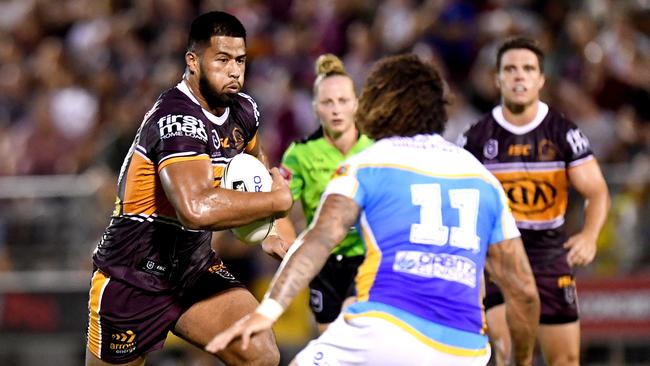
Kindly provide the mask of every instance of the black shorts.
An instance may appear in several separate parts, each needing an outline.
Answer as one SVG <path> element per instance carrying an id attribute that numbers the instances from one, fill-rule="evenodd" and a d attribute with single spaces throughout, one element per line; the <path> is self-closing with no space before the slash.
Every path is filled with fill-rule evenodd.
<path id="1" fill-rule="evenodd" d="M 355 291 L 354 281 L 358 268 L 364 259 L 364 256 L 344 257 L 340 255 L 331 255 L 318 275 L 310 282 L 310 307 L 315 316 L 317 323 L 321 324 L 325 324 L 333 322 L 340 312 L 343 303 L 345 299 L 356 294 Z"/>
<path id="2" fill-rule="evenodd" d="M 87 348 L 97 357 L 104 361 L 117 364 L 129 362 L 152 351 L 162 348 L 168 332 L 173 330 L 178 319 L 191 305 L 206 298 L 229 289 L 243 286 L 228 270 L 216 255 L 212 263 L 190 288 L 184 290 L 183 294 L 176 292 L 157 293 L 145 291 L 117 279 L 112 279 L 100 270 L 94 271 L 90 291 L 88 332 L 87 333 Z"/>
<path id="3" fill-rule="evenodd" d="M 541 309 L 540 314 L 540 324 L 562 324 L 574 322 L 579 319 L 577 304 L 577 295 L 574 276 L 565 274 L 556 276 L 535 276 L 537 286 L 540 298 Z M 484 305 L 486 310 L 504 303 L 504 299 L 500 290 L 496 284 L 489 280 L 489 276 L 486 275 L 486 295 L 484 299 Z"/>

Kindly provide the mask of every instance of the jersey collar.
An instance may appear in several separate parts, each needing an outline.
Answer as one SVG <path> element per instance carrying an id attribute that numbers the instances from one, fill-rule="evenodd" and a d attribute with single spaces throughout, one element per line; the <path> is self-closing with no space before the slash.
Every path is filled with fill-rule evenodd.
<path id="1" fill-rule="evenodd" d="M 212 122 L 220 126 L 224 124 L 228 118 L 230 107 L 225 108 L 225 111 L 222 116 L 217 116 L 208 111 L 201 107 L 202 111 L 207 118 Z M 176 87 L 196 104 L 200 106 L 200 104 L 191 91 L 184 80 L 180 81 Z"/>
<path id="2" fill-rule="evenodd" d="M 514 134 L 518 135 L 522 135 L 527 133 L 531 131 L 541 124 L 542 121 L 544 120 L 548 113 L 549 109 L 548 105 L 543 102 L 539 101 L 537 114 L 531 122 L 525 125 L 521 126 L 515 125 L 509 122 L 505 119 L 501 105 L 495 107 L 492 111 L 492 115 L 496 122 L 500 125 L 505 129 Z"/>

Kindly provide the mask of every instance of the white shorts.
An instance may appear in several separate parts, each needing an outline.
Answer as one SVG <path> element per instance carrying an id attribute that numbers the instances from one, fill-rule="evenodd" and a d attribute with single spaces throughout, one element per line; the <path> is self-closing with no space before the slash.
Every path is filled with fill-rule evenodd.
<path id="1" fill-rule="evenodd" d="M 296 357 L 297 365 L 305 366 L 387 365 L 406 366 L 485 366 L 490 358 L 489 346 L 486 354 L 471 357 L 454 355 L 436 349 L 426 344 L 400 327 L 386 320 L 378 318 L 366 316 L 347 318 L 342 313 L 320 337 L 310 342 Z"/>

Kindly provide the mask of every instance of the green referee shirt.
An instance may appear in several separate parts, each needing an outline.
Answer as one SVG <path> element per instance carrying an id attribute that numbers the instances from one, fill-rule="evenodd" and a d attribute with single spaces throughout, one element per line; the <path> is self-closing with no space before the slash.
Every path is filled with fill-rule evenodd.
<path id="1" fill-rule="evenodd" d="M 344 160 L 369 146 L 373 141 L 365 135 L 361 134 L 358 140 L 346 156 L 325 139 L 321 128 L 305 140 L 295 142 L 288 147 L 283 157 L 282 166 L 289 174 L 290 180 L 289 184 L 291 189 L 294 201 L 300 199 L 306 220 L 309 226 L 320 202 L 320 198 L 335 171 Z M 364 246 L 354 226 L 340 244 L 333 250 L 331 254 L 340 254 L 347 257 L 364 255 Z"/>

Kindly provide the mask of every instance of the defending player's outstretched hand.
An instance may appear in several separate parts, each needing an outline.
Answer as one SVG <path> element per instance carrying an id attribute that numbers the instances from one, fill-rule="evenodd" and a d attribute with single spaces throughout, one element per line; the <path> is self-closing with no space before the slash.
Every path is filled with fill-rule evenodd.
<path id="1" fill-rule="evenodd" d="M 272 257 L 281 261 L 286 255 L 291 243 L 287 243 L 280 235 L 276 234 L 269 234 L 264 240 L 261 244 L 263 251 Z"/>
<path id="2" fill-rule="evenodd" d="M 271 329 L 274 321 L 254 311 L 253 313 L 246 316 L 241 319 L 224 331 L 218 334 L 205 346 L 205 350 L 211 353 L 216 353 L 224 349 L 234 340 L 241 337 L 242 341 L 241 346 L 242 350 L 246 350 L 250 342 L 250 337 L 259 332 Z"/>

